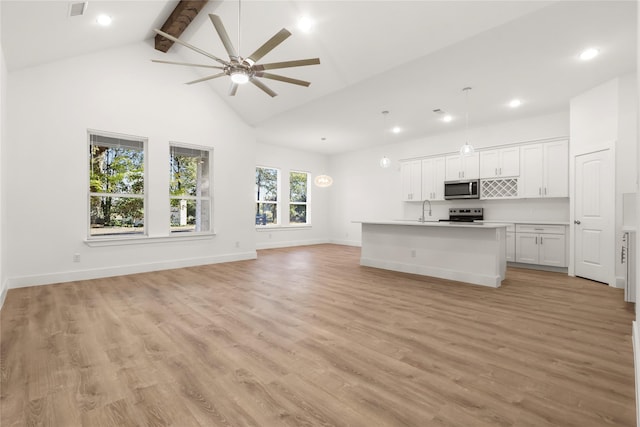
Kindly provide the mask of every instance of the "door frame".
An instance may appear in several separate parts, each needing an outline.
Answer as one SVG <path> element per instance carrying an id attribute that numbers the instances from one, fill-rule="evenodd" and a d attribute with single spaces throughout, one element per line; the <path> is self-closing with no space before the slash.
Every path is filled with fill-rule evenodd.
<path id="1" fill-rule="evenodd" d="M 610 163 L 609 172 L 609 178 L 612 185 L 613 202 L 610 214 L 613 225 L 611 236 L 607 236 L 611 241 L 614 250 L 611 256 L 611 267 L 607 284 L 611 287 L 616 287 L 615 263 L 616 255 L 616 226 L 615 222 L 616 218 L 616 192 L 615 161 L 616 157 L 615 146 L 615 141 L 610 141 L 598 147 L 591 146 L 589 150 L 578 152 L 572 152 L 570 142 L 570 180 L 569 184 L 570 206 L 569 229 L 570 238 L 569 241 L 569 260 L 568 275 L 575 277 L 575 260 L 576 252 L 575 248 L 576 234 L 574 221 L 576 212 L 575 205 L 576 198 L 575 187 L 576 173 L 575 166 L 577 157 L 581 156 L 605 151 L 609 151 L 609 159 Z"/>

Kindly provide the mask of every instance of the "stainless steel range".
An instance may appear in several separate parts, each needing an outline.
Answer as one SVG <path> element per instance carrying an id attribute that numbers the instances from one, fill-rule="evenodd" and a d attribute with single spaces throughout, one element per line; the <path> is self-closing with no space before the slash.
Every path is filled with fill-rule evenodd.
<path id="1" fill-rule="evenodd" d="M 449 208 L 449 219 L 443 219 L 439 221 L 458 222 L 473 222 L 478 220 L 483 220 L 483 208 Z"/>

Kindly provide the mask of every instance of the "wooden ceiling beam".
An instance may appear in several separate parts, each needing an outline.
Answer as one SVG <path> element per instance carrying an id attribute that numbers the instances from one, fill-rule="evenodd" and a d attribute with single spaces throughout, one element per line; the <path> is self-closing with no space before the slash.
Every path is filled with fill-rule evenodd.
<path id="1" fill-rule="evenodd" d="M 196 16 L 204 7 L 207 4 L 208 0 L 180 0 L 176 7 L 164 24 L 161 29 L 164 32 L 177 38 L 179 38 L 182 33 L 186 29 Z M 174 43 L 173 41 L 169 40 L 158 34 L 155 37 L 155 49 L 166 53 Z"/>

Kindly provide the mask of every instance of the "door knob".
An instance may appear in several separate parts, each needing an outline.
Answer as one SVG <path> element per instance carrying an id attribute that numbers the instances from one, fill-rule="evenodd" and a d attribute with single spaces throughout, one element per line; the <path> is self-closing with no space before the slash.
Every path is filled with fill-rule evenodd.
<path id="1" fill-rule="evenodd" d="M 581 224 L 581 221 L 577 220 L 574 220 L 574 224 L 579 225 Z"/>

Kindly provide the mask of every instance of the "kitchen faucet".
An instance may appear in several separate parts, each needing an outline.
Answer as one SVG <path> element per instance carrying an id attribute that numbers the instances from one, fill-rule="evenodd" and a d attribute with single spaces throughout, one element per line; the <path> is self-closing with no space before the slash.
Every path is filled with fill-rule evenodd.
<path id="1" fill-rule="evenodd" d="M 428 213 L 430 217 L 432 215 L 431 202 L 427 199 L 425 199 L 422 204 L 422 216 L 419 220 L 420 222 L 424 222 L 426 221 L 425 212 L 425 203 L 429 203 L 429 209 Z"/>

